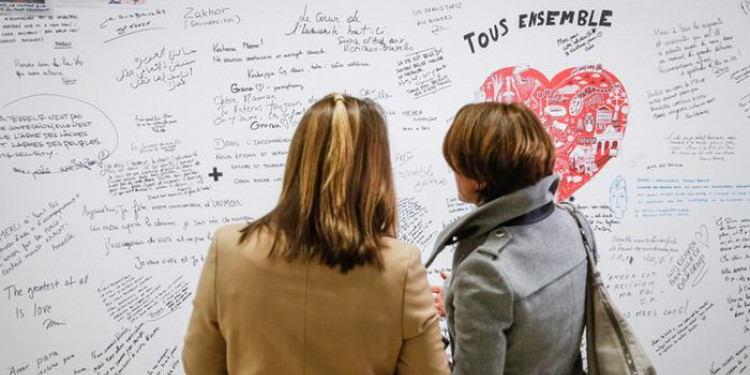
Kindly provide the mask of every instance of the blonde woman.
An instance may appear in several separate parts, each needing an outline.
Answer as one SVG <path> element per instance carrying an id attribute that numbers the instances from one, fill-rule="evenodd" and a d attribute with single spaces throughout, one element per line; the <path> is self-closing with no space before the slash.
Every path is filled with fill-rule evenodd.
<path id="1" fill-rule="evenodd" d="M 184 368 L 188 375 L 215 374 L 448 374 L 449 370 L 438 328 L 438 319 L 418 250 L 395 239 L 396 208 L 386 124 L 375 102 L 338 94 L 323 97 L 303 114 L 290 146 L 280 200 L 275 208 L 258 220 L 249 224 L 222 227 L 215 234 L 200 279 L 183 351 Z"/>

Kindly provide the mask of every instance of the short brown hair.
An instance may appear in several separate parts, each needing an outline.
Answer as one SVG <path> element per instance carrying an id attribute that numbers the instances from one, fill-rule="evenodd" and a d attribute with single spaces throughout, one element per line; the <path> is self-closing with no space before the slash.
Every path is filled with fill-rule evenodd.
<path id="1" fill-rule="evenodd" d="M 445 137 L 443 145 L 443 155 L 449 165 L 454 171 L 472 179 L 485 183 L 485 187 L 479 193 L 480 202 L 486 202 L 525 187 L 533 185 L 545 176 L 552 174 L 555 163 L 555 149 L 550 137 L 532 111 L 521 103 L 510 103 L 485 102 L 465 105 L 458 111 Z"/>
<path id="2" fill-rule="evenodd" d="M 380 107 L 373 101 L 340 94 L 329 94 L 310 107 L 303 116 L 292 139 L 286 164 L 281 196 L 278 204 L 270 213 L 243 228 L 240 243 L 259 228 L 269 228 L 275 237 L 269 256 L 279 253 L 287 262 L 296 259 L 316 259 L 333 268 L 340 267 L 342 274 L 357 266 L 371 264 L 383 270 L 381 253 L 382 236 L 396 237 L 396 205 L 387 129 Z"/>

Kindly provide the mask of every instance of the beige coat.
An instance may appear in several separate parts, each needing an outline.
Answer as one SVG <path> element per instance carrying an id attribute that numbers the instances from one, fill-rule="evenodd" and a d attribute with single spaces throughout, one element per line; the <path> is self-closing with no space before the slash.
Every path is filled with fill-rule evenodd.
<path id="1" fill-rule="evenodd" d="M 386 270 L 382 272 L 371 266 L 357 268 L 345 274 L 316 262 L 285 262 L 277 257 L 267 258 L 272 238 L 266 233 L 254 235 L 242 245 L 238 245 L 240 225 L 222 227 L 215 234 L 195 295 L 194 308 L 187 333 L 183 353 L 184 370 L 188 375 L 245 374 L 303 375 L 368 374 L 450 374 L 439 332 L 437 314 L 418 250 L 395 239 L 386 239 L 382 254 Z"/>

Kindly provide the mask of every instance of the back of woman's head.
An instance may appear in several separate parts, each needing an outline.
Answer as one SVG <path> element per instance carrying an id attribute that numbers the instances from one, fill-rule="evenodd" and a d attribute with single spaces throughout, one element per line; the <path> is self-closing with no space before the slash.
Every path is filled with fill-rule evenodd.
<path id="1" fill-rule="evenodd" d="M 378 104 L 368 99 L 360 99 L 340 94 L 330 94 L 312 105 L 302 117 L 290 145 L 279 203 L 270 213 L 244 228 L 240 243 L 258 229 L 267 228 L 275 236 L 270 256 L 279 255 L 289 262 L 297 259 L 318 260 L 334 268 L 339 267 L 343 273 L 357 266 L 370 264 L 382 269 L 383 265 L 380 253 L 382 236 L 395 236 L 396 205 L 386 124 Z"/>
<path id="2" fill-rule="evenodd" d="M 508 103 L 486 102 L 466 105 L 459 110 L 445 137 L 443 145 L 443 154 L 450 167 L 457 173 L 483 183 L 484 187 L 479 193 L 480 201 L 486 202 L 534 184 L 546 176 L 552 174 L 555 164 L 555 149 L 550 137 L 534 113 L 521 103 Z"/>

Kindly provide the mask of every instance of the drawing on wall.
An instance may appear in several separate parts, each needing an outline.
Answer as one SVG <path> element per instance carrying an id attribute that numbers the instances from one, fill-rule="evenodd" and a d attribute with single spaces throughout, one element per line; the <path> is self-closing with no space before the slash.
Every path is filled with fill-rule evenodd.
<path id="1" fill-rule="evenodd" d="M 616 76 L 598 65 L 567 68 L 550 80 L 541 72 L 528 66 L 504 67 L 490 74 L 482 85 L 483 100 L 508 103 L 522 102 L 538 115 L 545 128 L 551 136 L 556 149 L 557 157 L 555 172 L 561 175 L 562 179 L 558 193 L 558 199 L 565 200 L 583 186 L 620 152 L 630 109 L 628 97 L 624 86 Z"/>
<path id="2" fill-rule="evenodd" d="M 626 180 L 619 174 L 613 181 L 610 186 L 610 208 L 615 218 L 619 219 L 623 218 L 627 209 L 628 193 Z"/>

